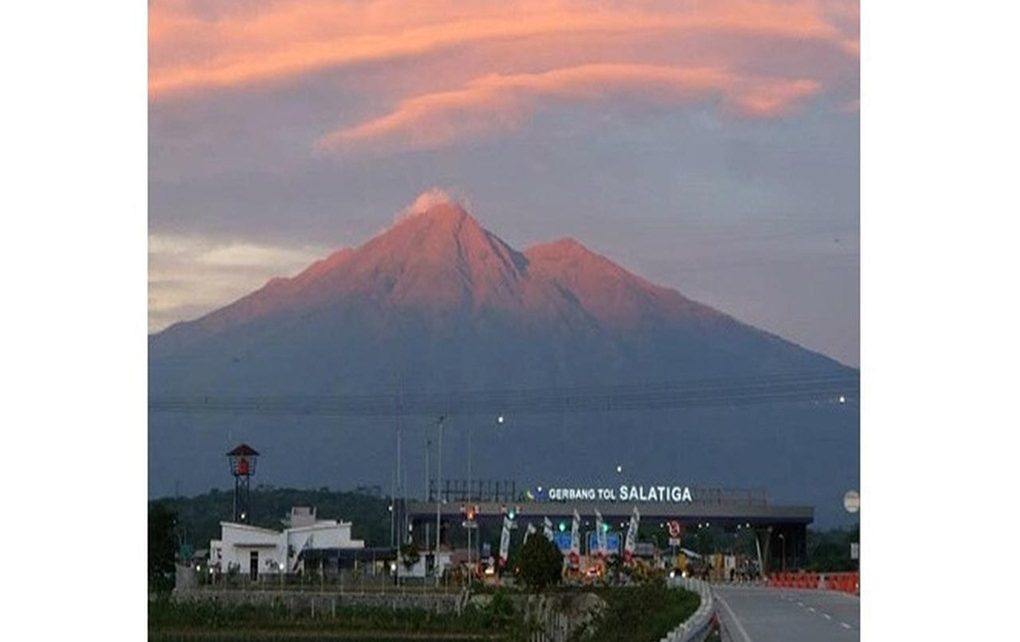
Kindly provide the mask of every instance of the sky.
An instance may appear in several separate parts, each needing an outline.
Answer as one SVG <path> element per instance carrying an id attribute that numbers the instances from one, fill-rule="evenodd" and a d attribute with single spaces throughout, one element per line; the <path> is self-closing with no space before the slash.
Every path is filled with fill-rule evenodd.
<path id="1" fill-rule="evenodd" d="M 273 276 L 289 276 L 339 247 L 358 245 L 382 230 L 418 195 L 437 187 L 459 199 L 482 224 L 516 248 L 570 236 L 635 273 L 851 366 L 859 365 L 859 14 L 856 0 L 669 0 L 663 1 L 405 0 L 149 0 L 149 331 L 207 313 L 259 287 Z"/>

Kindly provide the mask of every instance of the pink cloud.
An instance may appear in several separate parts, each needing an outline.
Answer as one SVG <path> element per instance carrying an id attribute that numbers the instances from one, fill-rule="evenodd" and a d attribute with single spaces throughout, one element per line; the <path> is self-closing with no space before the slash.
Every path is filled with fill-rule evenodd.
<path id="1" fill-rule="evenodd" d="M 623 64 L 591 64 L 531 74 L 492 75 L 476 79 L 459 89 L 424 94 L 403 100 L 388 114 L 327 134 L 317 142 L 318 149 L 329 150 L 364 143 L 386 142 L 417 147 L 435 147 L 468 137 L 515 129 L 543 104 L 549 102 L 592 102 L 622 96 L 638 101 L 681 105 L 699 101 L 718 101 L 724 110 L 733 115 L 760 118 L 781 116 L 818 91 L 821 85 L 815 80 L 749 76 L 722 69 L 704 68 L 688 69 L 664 66 Z"/>
<path id="2" fill-rule="evenodd" d="M 701 35 L 726 35 L 748 40 L 763 39 L 826 43 L 856 57 L 855 14 L 844 6 L 855 2 L 808 0 L 679 0 L 632 2 L 623 5 L 576 0 L 554 2 L 531 0 L 414 2 L 407 0 L 365 0 L 353 1 L 297 0 L 244 4 L 211 0 L 203 3 L 178 0 L 153 0 L 150 10 L 150 97 L 160 99 L 198 89 L 242 87 L 286 79 L 311 72 L 373 62 L 407 61 L 445 50 L 527 39 L 529 48 L 555 53 L 565 38 L 582 39 L 597 53 L 609 39 L 621 40 L 639 56 L 649 37 L 667 38 L 672 45 L 664 51 L 647 51 L 648 55 L 682 54 L 687 39 Z"/>

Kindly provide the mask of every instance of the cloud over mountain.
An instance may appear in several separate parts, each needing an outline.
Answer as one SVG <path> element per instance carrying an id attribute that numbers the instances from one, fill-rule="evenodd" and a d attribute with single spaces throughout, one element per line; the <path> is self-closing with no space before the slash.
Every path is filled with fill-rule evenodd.
<path id="1" fill-rule="evenodd" d="M 465 88 L 421 95 L 404 100 L 389 114 L 326 135 L 316 143 L 322 149 L 340 148 L 345 145 L 376 141 L 398 142 L 414 147 L 436 147 L 463 138 L 516 129 L 546 102 L 594 102 L 621 95 L 630 95 L 638 101 L 668 105 L 685 105 L 698 101 L 720 102 L 723 110 L 735 116 L 761 118 L 781 116 L 820 90 L 820 84 L 815 80 L 744 76 L 723 70 L 707 68 L 686 69 L 651 65 L 585 65 L 535 74 L 493 75 L 473 80 Z"/>
<path id="2" fill-rule="evenodd" d="M 837 110 L 856 100 L 857 33 L 856 4 L 830 0 L 720 0 L 708 3 L 656 1 L 599 5 L 573 0 L 554 2 L 461 2 L 413 3 L 378 0 L 366 2 L 275 2 L 258 8 L 223 2 L 184 3 L 165 0 L 152 3 L 150 23 L 150 98 L 156 103 L 191 99 L 208 91 L 254 91 L 341 73 L 344 81 L 323 80 L 340 95 L 354 90 L 365 108 L 339 115 L 315 143 L 320 151 L 378 144 L 382 146 L 432 147 L 474 137 L 514 131 L 547 105 L 585 104 L 622 96 L 649 103 L 675 106 L 719 102 L 726 114 L 765 119 L 784 114 L 808 97 L 825 96 Z M 371 66 L 373 74 L 358 73 Z"/>

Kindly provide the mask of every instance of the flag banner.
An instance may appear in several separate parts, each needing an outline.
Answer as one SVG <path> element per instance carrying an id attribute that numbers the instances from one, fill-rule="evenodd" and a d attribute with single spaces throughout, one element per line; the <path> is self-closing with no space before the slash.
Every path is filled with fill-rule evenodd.
<path id="1" fill-rule="evenodd" d="M 551 541 L 553 541 L 554 537 L 553 524 L 547 515 L 544 519 L 544 533 L 545 537 Z"/>
<path id="2" fill-rule="evenodd" d="M 578 513 L 575 509 L 573 516 L 571 535 L 571 542 L 570 551 L 573 556 L 580 556 L 580 537 L 579 532 L 581 521 Z"/>
<path id="3" fill-rule="evenodd" d="M 512 526 L 512 521 L 508 517 L 504 517 L 503 525 L 501 535 L 500 542 L 499 559 L 501 567 L 506 565 L 508 557 L 510 538 L 510 530 Z"/>
<path id="4" fill-rule="evenodd" d="M 607 553 L 608 545 L 606 535 L 606 529 L 603 518 L 600 512 L 596 509 L 595 511 L 596 521 L 597 554 L 604 557 Z"/>
<path id="5" fill-rule="evenodd" d="M 538 531 L 532 523 L 528 523 L 526 531 L 523 540 L 523 544 L 527 543 L 529 537 Z"/>
<path id="6" fill-rule="evenodd" d="M 623 555 L 626 562 L 630 562 L 633 557 L 636 545 L 637 534 L 639 527 L 640 514 L 637 507 L 635 506 L 632 513 L 628 530 L 626 535 Z"/>

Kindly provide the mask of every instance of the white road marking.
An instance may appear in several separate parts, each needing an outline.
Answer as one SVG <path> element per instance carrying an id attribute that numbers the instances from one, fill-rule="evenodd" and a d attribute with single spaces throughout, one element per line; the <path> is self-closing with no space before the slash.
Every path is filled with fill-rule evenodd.
<path id="1" fill-rule="evenodd" d="M 832 616 L 828 614 L 823 614 L 824 616 L 827 620 L 831 620 L 832 618 Z"/>
<path id="2" fill-rule="evenodd" d="M 803 602 L 798 601 L 797 604 L 798 606 L 803 607 L 805 606 Z"/>
<path id="3" fill-rule="evenodd" d="M 847 629 L 851 629 L 851 626 L 848 624 L 844 622 L 840 622 L 841 626 Z"/>
<path id="4" fill-rule="evenodd" d="M 737 628 L 744 641 L 745 642 L 752 642 L 750 637 L 737 617 L 727 602 L 722 597 L 719 593 L 715 593 L 716 598 L 724 607 Z"/>
<path id="5" fill-rule="evenodd" d="M 816 612 L 816 609 L 813 607 L 808 607 L 808 610 L 811 612 Z"/>

